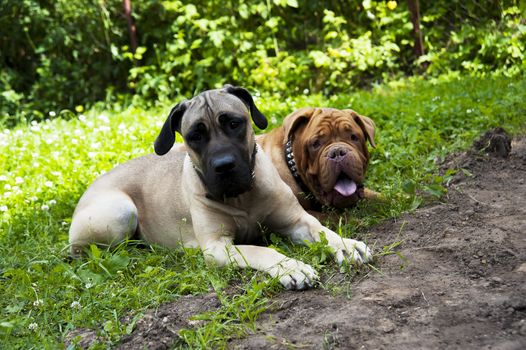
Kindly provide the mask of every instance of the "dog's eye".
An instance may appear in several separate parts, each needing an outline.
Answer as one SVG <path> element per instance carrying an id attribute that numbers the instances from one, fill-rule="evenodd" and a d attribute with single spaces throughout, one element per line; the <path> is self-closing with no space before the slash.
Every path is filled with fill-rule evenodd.
<path id="1" fill-rule="evenodd" d="M 351 140 L 354 141 L 358 141 L 359 139 L 357 135 L 355 134 L 351 134 Z"/>
<path id="2" fill-rule="evenodd" d="M 233 120 L 231 121 L 230 121 L 228 125 L 229 125 L 230 129 L 236 129 L 242 124 L 240 123 L 242 122 Z"/>
<path id="3" fill-rule="evenodd" d="M 321 143 L 319 139 L 314 139 L 316 140 L 312 141 L 311 146 L 314 150 L 318 149 L 321 145 Z"/>
<path id="4" fill-rule="evenodd" d="M 197 132 L 193 132 L 188 136 L 188 140 L 194 142 L 198 142 L 202 140 L 202 136 L 201 133 Z"/>

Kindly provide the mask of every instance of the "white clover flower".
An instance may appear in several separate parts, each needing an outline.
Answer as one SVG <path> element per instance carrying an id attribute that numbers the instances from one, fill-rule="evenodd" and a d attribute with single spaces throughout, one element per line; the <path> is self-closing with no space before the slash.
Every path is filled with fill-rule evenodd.
<path id="1" fill-rule="evenodd" d="M 88 152 L 88 157 L 90 158 L 94 158 L 97 154 L 97 152 Z"/>
<path id="2" fill-rule="evenodd" d="M 86 120 L 86 116 L 82 114 L 78 116 L 78 119 L 83 122 L 87 121 Z"/>
<path id="3" fill-rule="evenodd" d="M 0 175 L 0 181 L 6 181 L 7 179 L 8 178 L 4 175 Z"/>
<path id="4" fill-rule="evenodd" d="M 85 284 L 85 288 L 88 289 L 92 288 L 93 286 L 94 285 L 90 282 L 89 282 Z"/>
<path id="5" fill-rule="evenodd" d="M 10 197 L 12 194 L 12 192 L 8 191 L 6 192 L 2 195 L 6 198 Z"/>
<path id="6" fill-rule="evenodd" d="M 70 305 L 71 308 L 75 309 L 80 310 L 82 306 L 81 305 L 79 301 L 73 301 Z"/>
<path id="7" fill-rule="evenodd" d="M 57 171 L 52 171 L 51 174 L 57 177 L 61 176 L 62 174 L 61 172 Z"/>
<path id="8" fill-rule="evenodd" d="M 80 136 L 82 133 L 82 131 L 78 129 L 75 129 L 73 133 L 74 133 L 75 136 Z"/>
<path id="9" fill-rule="evenodd" d="M 41 206 L 41 210 L 43 211 L 47 211 L 49 210 L 49 206 L 45 204 Z"/>
<path id="10" fill-rule="evenodd" d="M 49 111 L 48 113 L 50 117 L 55 117 L 56 116 L 56 112 L 54 111 Z"/>
<path id="11" fill-rule="evenodd" d="M 44 186 L 49 187 L 47 188 L 51 188 L 53 187 L 53 183 L 50 181 L 46 181 L 44 184 Z"/>
<path id="12" fill-rule="evenodd" d="M 76 138 L 72 138 L 74 139 L 71 139 L 71 143 L 74 145 L 78 145 L 78 140 Z"/>
<path id="13" fill-rule="evenodd" d="M 305 88 L 303 91 L 303 94 L 307 95 L 307 93 L 308 95 L 310 91 L 309 90 L 309 89 Z"/>
<path id="14" fill-rule="evenodd" d="M 473 112 L 473 110 L 471 109 L 467 109 L 466 112 L 467 113 L 469 114 Z"/>
<path id="15" fill-rule="evenodd" d="M 109 123 L 109 118 L 105 115 L 101 115 L 97 118 L 100 120 L 105 123 Z"/>
<path id="16" fill-rule="evenodd" d="M 34 125 L 38 125 L 38 122 L 36 120 L 32 120 L 31 123 L 31 125 L 36 126 Z"/>
<path id="17" fill-rule="evenodd" d="M 0 212 L 6 212 L 8 211 L 8 207 L 6 205 L 2 205 L 1 207 L 0 205 Z"/>
<path id="18" fill-rule="evenodd" d="M 30 200 L 33 201 L 37 201 L 38 199 L 38 197 L 34 196 L 30 197 Z"/>
<path id="19" fill-rule="evenodd" d="M 48 203 L 50 205 L 55 205 L 57 203 L 56 200 L 52 199 L 53 200 L 49 200 Z"/>
<path id="20" fill-rule="evenodd" d="M 118 129 L 121 130 L 121 131 L 126 129 L 126 125 L 125 124 L 121 122 L 118 126 Z M 161 126 L 160 124 L 159 127 Z"/>
<path id="21" fill-rule="evenodd" d="M 38 299 L 34 301 L 33 304 L 34 307 L 39 307 L 43 305 L 44 304 L 43 300 L 39 299 Z"/>
<path id="22" fill-rule="evenodd" d="M 4 190 L 11 190 L 11 185 L 9 184 L 5 184 L 4 186 Z"/>
<path id="23" fill-rule="evenodd" d="M 34 323 L 30 323 L 28 326 L 28 329 L 31 331 L 36 331 L 38 328 L 38 324 L 33 322 Z"/>

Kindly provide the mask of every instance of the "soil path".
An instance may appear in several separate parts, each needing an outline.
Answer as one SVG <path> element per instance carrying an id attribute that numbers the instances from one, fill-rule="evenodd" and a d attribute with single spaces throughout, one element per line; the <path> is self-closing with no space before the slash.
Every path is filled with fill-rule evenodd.
<path id="1" fill-rule="evenodd" d="M 273 298 L 272 306 L 259 318 L 257 330 L 243 339 L 233 340 L 227 347 L 233 349 L 492 349 L 526 349 L 526 138 L 513 141 L 511 155 L 502 159 L 502 147 L 496 150 L 497 157 L 471 152 L 451 157 L 444 167 L 463 169 L 450 185 L 448 194 L 443 200 L 372 229 L 370 241 L 376 241 L 378 247 L 403 239 L 399 251 L 405 260 L 393 254 L 379 259 L 377 266 L 382 273 L 372 273 L 351 284 L 352 298 L 339 294 L 335 296 L 321 288 L 300 292 L 284 292 Z M 177 338 L 177 331 L 184 327 L 191 327 L 190 315 L 219 307 L 218 299 L 212 294 L 207 296 L 185 297 L 174 303 L 164 305 L 137 322 L 135 330 L 121 342 L 120 349 L 141 348 L 160 349 L 169 348 Z"/>

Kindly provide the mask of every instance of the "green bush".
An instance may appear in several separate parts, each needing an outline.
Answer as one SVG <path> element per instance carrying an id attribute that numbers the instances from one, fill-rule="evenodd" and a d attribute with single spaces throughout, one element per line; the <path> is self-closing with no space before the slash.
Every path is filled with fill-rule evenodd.
<path id="1" fill-rule="evenodd" d="M 526 25 L 517 0 L 463 1 L 459 0 L 427 2 L 421 1 L 421 21 L 426 51 L 424 56 L 417 58 L 413 52 L 412 26 L 405 1 L 354 0 L 342 1 L 253 0 L 211 1 L 198 4 L 188 0 L 154 0 L 132 1 L 139 46 L 136 52 L 131 52 L 128 33 L 121 0 L 65 0 L 49 1 L 27 0 L 4 0 L 0 9 L 0 122 L 11 126 L 22 119 L 44 119 L 49 111 L 80 109 L 97 101 L 112 102 L 126 100 L 132 95 L 142 103 L 161 101 L 181 95 L 189 96 L 198 91 L 219 86 L 227 82 L 243 85 L 255 90 L 291 95 L 306 92 L 321 92 L 326 95 L 348 92 L 357 87 L 366 87 L 409 74 L 422 73 L 422 64 L 427 67 L 427 76 L 435 76 L 454 71 L 473 75 L 498 74 L 510 76 L 520 74 L 525 68 Z"/>
<path id="2" fill-rule="evenodd" d="M 125 22 L 120 15 L 121 2 L 117 0 L 103 1 L 96 0 L 82 1 L 58 0 L 48 1 L 26 0 L 3 0 L 0 11 L 0 117 L 26 115 L 30 119 L 41 119 L 47 115 L 35 111 L 47 111 L 65 108 L 72 109 L 89 101 L 104 100 L 109 87 L 122 91 L 126 88 L 128 70 L 131 66 L 129 61 L 119 61 L 112 51 L 112 46 L 120 46 L 127 42 Z"/>

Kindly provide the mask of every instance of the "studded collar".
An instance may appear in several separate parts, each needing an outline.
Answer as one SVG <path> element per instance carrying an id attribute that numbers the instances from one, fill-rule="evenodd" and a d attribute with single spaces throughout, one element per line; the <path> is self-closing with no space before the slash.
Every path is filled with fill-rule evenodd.
<path id="1" fill-rule="evenodd" d="M 311 191 L 303 181 L 298 171 L 297 165 L 294 156 L 292 148 L 292 139 L 290 136 L 286 144 L 285 143 L 284 151 L 286 163 L 297 184 L 299 185 L 303 194 L 304 198 L 310 202 L 312 208 L 315 210 L 321 211 L 322 205 L 315 197 Z"/>

